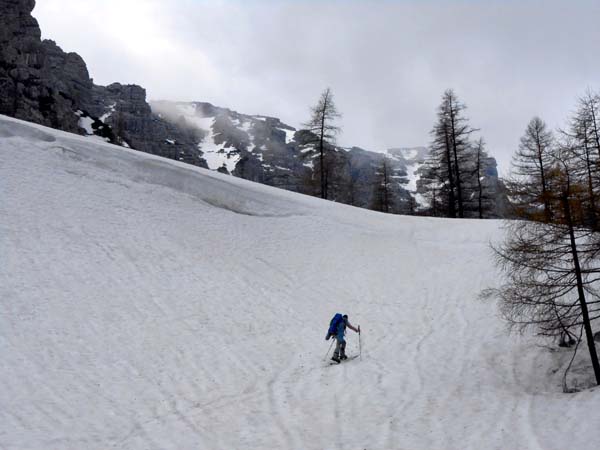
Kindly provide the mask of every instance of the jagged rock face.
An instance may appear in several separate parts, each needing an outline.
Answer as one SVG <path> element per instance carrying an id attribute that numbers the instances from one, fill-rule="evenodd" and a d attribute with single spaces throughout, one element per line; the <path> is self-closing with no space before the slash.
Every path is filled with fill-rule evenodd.
<path id="1" fill-rule="evenodd" d="M 155 116 L 146 101 L 146 91 L 139 86 L 115 83 L 106 87 L 94 85 L 82 58 L 75 53 L 66 53 L 51 40 L 42 40 L 37 20 L 30 15 L 35 5 L 35 0 L 0 0 L 0 104 L 0 113 L 71 132 L 83 134 L 96 134 L 111 142 L 205 167 L 206 163 L 201 158 L 197 146 L 199 137 L 195 131 L 178 127 Z"/>
<path id="2" fill-rule="evenodd" d="M 205 162 L 200 158 L 200 153 L 197 147 L 197 143 L 201 138 L 202 134 L 196 130 L 171 123 L 154 114 L 146 100 L 146 91 L 138 85 L 123 85 L 115 83 L 106 87 L 101 98 L 115 109 L 115 113 L 110 115 L 105 122 L 109 124 L 131 147 L 150 153 L 182 161 L 203 167 L 207 167 Z"/>
<path id="3" fill-rule="evenodd" d="M 190 103 L 161 101 L 151 103 L 153 111 L 166 120 L 179 126 L 197 129 L 203 135 L 197 144 L 210 169 L 292 191 L 315 195 L 320 194 L 319 157 L 314 148 L 315 136 L 306 130 L 297 130 L 272 117 L 246 115 L 224 108 L 220 108 L 207 103 L 197 102 Z M 373 204 L 377 171 L 383 162 L 384 155 L 354 147 L 349 149 L 327 146 L 325 163 L 328 168 L 328 199 L 363 207 L 369 207 Z M 409 155 L 398 152 L 388 155 L 391 180 L 390 189 L 395 201 L 391 212 L 409 212 L 417 206 L 409 189 L 410 181 L 407 170 L 413 162 Z"/>
<path id="4" fill-rule="evenodd" d="M 486 218 L 511 218 L 512 210 L 508 197 L 508 192 L 507 188 L 503 182 L 499 177 L 497 166 L 497 161 L 492 157 L 487 157 L 483 163 L 484 169 L 485 179 L 494 207 L 491 211 L 484 216 Z"/>
<path id="5" fill-rule="evenodd" d="M 511 210 L 506 187 L 498 175 L 497 162 L 495 158 L 487 156 L 481 160 L 481 176 L 480 181 L 483 189 L 481 201 L 482 218 L 508 218 Z M 429 209 L 428 214 L 445 216 L 447 212 L 447 193 L 438 193 L 437 208 L 432 206 L 432 194 L 429 189 L 432 181 L 427 164 L 417 166 L 415 196 L 425 209 Z M 477 177 L 469 179 L 468 174 L 474 177 L 475 171 L 474 161 L 464 160 L 472 165 L 465 167 L 466 180 L 463 179 L 462 190 L 463 194 L 464 218 L 479 218 L 478 187 L 476 183 Z"/>
<path id="6" fill-rule="evenodd" d="M 40 41 L 41 34 L 37 21 L 30 15 L 35 4 L 34 0 L 0 0 L 0 85 L 0 113 L 58 128 L 74 132 L 79 132 L 78 117 L 72 113 L 81 104 L 88 102 L 92 83 L 83 60 L 76 53 L 65 53 L 52 41 Z"/>
<path id="7" fill-rule="evenodd" d="M 35 0 L 2 0 L 0 3 L 2 14 L 2 22 L 3 26 L 0 30 L 0 42 L 5 43 L 14 38 L 21 38 L 30 37 L 39 40 L 41 36 L 41 32 L 36 19 L 31 16 L 31 12 L 35 6 Z"/>
<path id="8" fill-rule="evenodd" d="M 152 110 L 163 119 L 182 128 L 195 129 L 200 137 L 197 142 L 197 146 L 210 169 L 269 185 L 316 196 L 320 196 L 319 156 L 314 148 L 315 136 L 306 130 L 297 130 L 272 117 L 246 115 L 227 109 L 200 102 L 174 102 L 163 101 L 151 103 Z M 326 146 L 325 164 L 328 169 L 328 199 L 367 208 L 376 208 L 377 191 L 384 159 L 388 170 L 389 213 L 417 213 L 427 207 L 422 186 L 419 182 L 422 167 L 429 155 L 429 150 L 425 147 L 389 149 L 386 154 L 371 152 L 357 147 L 347 148 Z M 498 206 L 492 217 L 502 216 L 506 197 L 503 186 L 499 179 L 494 158 L 489 158 L 483 163 L 487 185 Z"/>
<path id="9" fill-rule="evenodd" d="M 245 115 L 223 108 L 216 107 L 208 103 L 197 102 L 191 103 L 161 101 L 151 103 L 153 111 L 161 118 L 182 129 L 195 130 L 199 138 L 196 142 L 196 147 L 207 164 L 208 168 L 258 182 L 299 192 L 302 176 L 306 169 L 299 160 L 294 147 L 289 145 L 290 136 L 296 131 L 274 118 Z"/>

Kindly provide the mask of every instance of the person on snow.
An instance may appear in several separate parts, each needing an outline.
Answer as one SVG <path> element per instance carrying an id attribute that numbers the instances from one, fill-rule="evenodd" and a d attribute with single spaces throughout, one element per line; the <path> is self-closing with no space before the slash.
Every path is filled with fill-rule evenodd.
<path id="1" fill-rule="evenodd" d="M 340 314 L 336 314 L 331 322 L 329 331 L 326 340 L 333 336 L 337 341 L 335 350 L 333 355 L 332 360 L 338 363 L 348 358 L 345 353 L 346 343 L 344 336 L 346 328 L 347 327 L 360 334 L 360 326 L 355 327 L 349 323 L 348 315 L 344 314 L 340 319 Z"/>

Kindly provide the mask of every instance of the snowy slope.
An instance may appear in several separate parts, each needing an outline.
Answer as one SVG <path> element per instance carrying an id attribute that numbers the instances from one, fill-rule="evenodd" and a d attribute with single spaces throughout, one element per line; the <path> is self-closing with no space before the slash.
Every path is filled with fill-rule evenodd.
<path id="1" fill-rule="evenodd" d="M 526 338 L 507 337 L 494 305 L 476 300 L 477 291 L 496 282 L 487 242 L 500 236 L 498 221 L 454 221 L 384 215 L 322 201 L 0 116 L 0 305 L 0 449 L 424 449 L 597 449 L 600 436 L 600 391 L 560 394 L 559 357 Z M 337 311 L 349 313 L 351 322 L 362 325 L 362 358 L 334 368 L 322 360 L 329 345 L 323 340 L 329 318 Z M 348 353 L 358 353 L 358 336 L 349 331 Z"/>

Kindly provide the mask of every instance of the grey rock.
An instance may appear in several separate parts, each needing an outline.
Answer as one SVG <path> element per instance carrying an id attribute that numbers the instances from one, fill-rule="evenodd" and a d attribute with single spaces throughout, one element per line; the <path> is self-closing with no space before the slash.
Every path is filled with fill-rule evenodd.
<path id="1" fill-rule="evenodd" d="M 201 133 L 183 125 L 169 122 L 152 112 L 150 106 L 146 101 L 146 90 L 136 85 L 122 85 L 117 82 L 105 87 L 94 86 L 90 110 L 97 116 L 106 116 L 103 122 L 113 130 L 116 142 L 144 152 L 182 161 L 203 167 L 207 167 L 205 162 L 201 158 L 201 154 L 197 145 L 201 137 Z"/>
<path id="2" fill-rule="evenodd" d="M 78 119 L 73 113 L 78 104 L 86 101 L 92 84 L 84 62 L 79 56 L 73 53 L 64 53 L 53 41 L 40 41 L 41 33 L 37 22 L 30 14 L 36 2 L 29 0 L 0 0 L 0 73 L 0 113 L 58 128 L 73 132 L 79 132 Z"/>
<path id="3" fill-rule="evenodd" d="M 181 129 L 153 114 L 146 100 L 145 90 L 138 85 L 123 85 L 115 83 L 106 87 L 93 85 L 84 60 L 75 53 L 66 53 L 52 40 L 42 40 L 37 20 L 30 15 L 35 5 L 35 0 L 0 0 L 0 102 L 0 113 L 59 129 L 82 134 L 86 132 L 79 124 L 81 116 L 93 118 L 93 131 L 111 142 L 128 146 L 142 151 L 167 157 L 206 167 L 197 146 L 198 138 L 195 132 Z"/>

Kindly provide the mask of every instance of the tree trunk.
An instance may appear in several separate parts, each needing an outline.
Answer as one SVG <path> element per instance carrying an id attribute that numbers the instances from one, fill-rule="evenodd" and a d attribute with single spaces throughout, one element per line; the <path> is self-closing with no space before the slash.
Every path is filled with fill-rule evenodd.
<path id="1" fill-rule="evenodd" d="M 579 300 L 583 318 L 583 322 L 591 360 L 596 380 L 597 385 L 600 385 L 600 366 L 595 346 L 593 334 L 592 330 L 584 291 L 580 265 L 579 263 L 577 246 L 574 233 L 574 229 L 568 197 L 568 191 L 562 194 L 562 201 L 570 237 L 570 244 L 575 270 Z"/>
<path id="2" fill-rule="evenodd" d="M 542 187 L 542 195 L 544 206 L 544 212 L 547 223 L 551 221 L 551 213 L 547 191 L 547 186 L 543 162 L 542 151 L 539 133 L 539 130 L 536 130 L 536 142 L 538 157 L 538 161 L 540 165 L 540 172 Z"/>
<path id="3" fill-rule="evenodd" d="M 462 195 L 462 190 L 458 160 L 457 151 L 456 137 L 455 122 L 454 110 L 452 104 L 450 106 L 450 113 L 452 132 L 452 149 L 453 151 L 456 180 L 457 193 L 458 199 L 458 212 L 459 218 L 463 218 L 464 216 L 463 200 Z"/>
<path id="4" fill-rule="evenodd" d="M 593 230 L 597 230 L 597 215 L 596 206 L 595 195 L 593 187 L 592 164 L 590 157 L 590 153 L 587 140 L 587 126 L 584 125 L 584 147 L 585 153 L 587 174 L 588 180 L 588 192 L 590 204 L 590 214 L 591 226 Z"/>
<path id="5" fill-rule="evenodd" d="M 448 174 L 449 182 L 450 186 L 448 203 L 449 201 L 448 211 L 448 215 L 452 218 L 456 218 L 456 209 L 454 191 L 454 178 L 452 170 L 451 154 L 451 150 L 448 133 L 447 124 L 444 124 L 444 129 L 446 145 L 446 158 Z"/>
<path id="6" fill-rule="evenodd" d="M 594 106 L 593 102 L 590 106 L 590 110 L 592 118 L 593 132 L 594 138 L 599 156 L 600 156 L 600 133 L 598 129 L 598 127 L 596 115 L 596 111 L 594 107 Z"/>
<path id="7" fill-rule="evenodd" d="M 481 150 L 479 147 L 477 155 L 477 170 L 478 192 L 478 205 L 479 219 L 483 219 L 482 202 L 482 194 L 481 171 Z"/>
<path id="8" fill-rule="evenodd" d="M 384 168 L 384 211 L 389 214 L 389 197 L 388 188 L 387 165 L 384 160 L 383 170 Z"/>
<path id="9" fill-rule="evenodd" d="M 321 198 L 326 199 L 327 197 L 326 188 L 324 160 L 324 150 L 325 116 L 325 111 L 322 112 L 321 128 L 319 144 L 320 164 L 320 176 L 321 194 Z"/>

